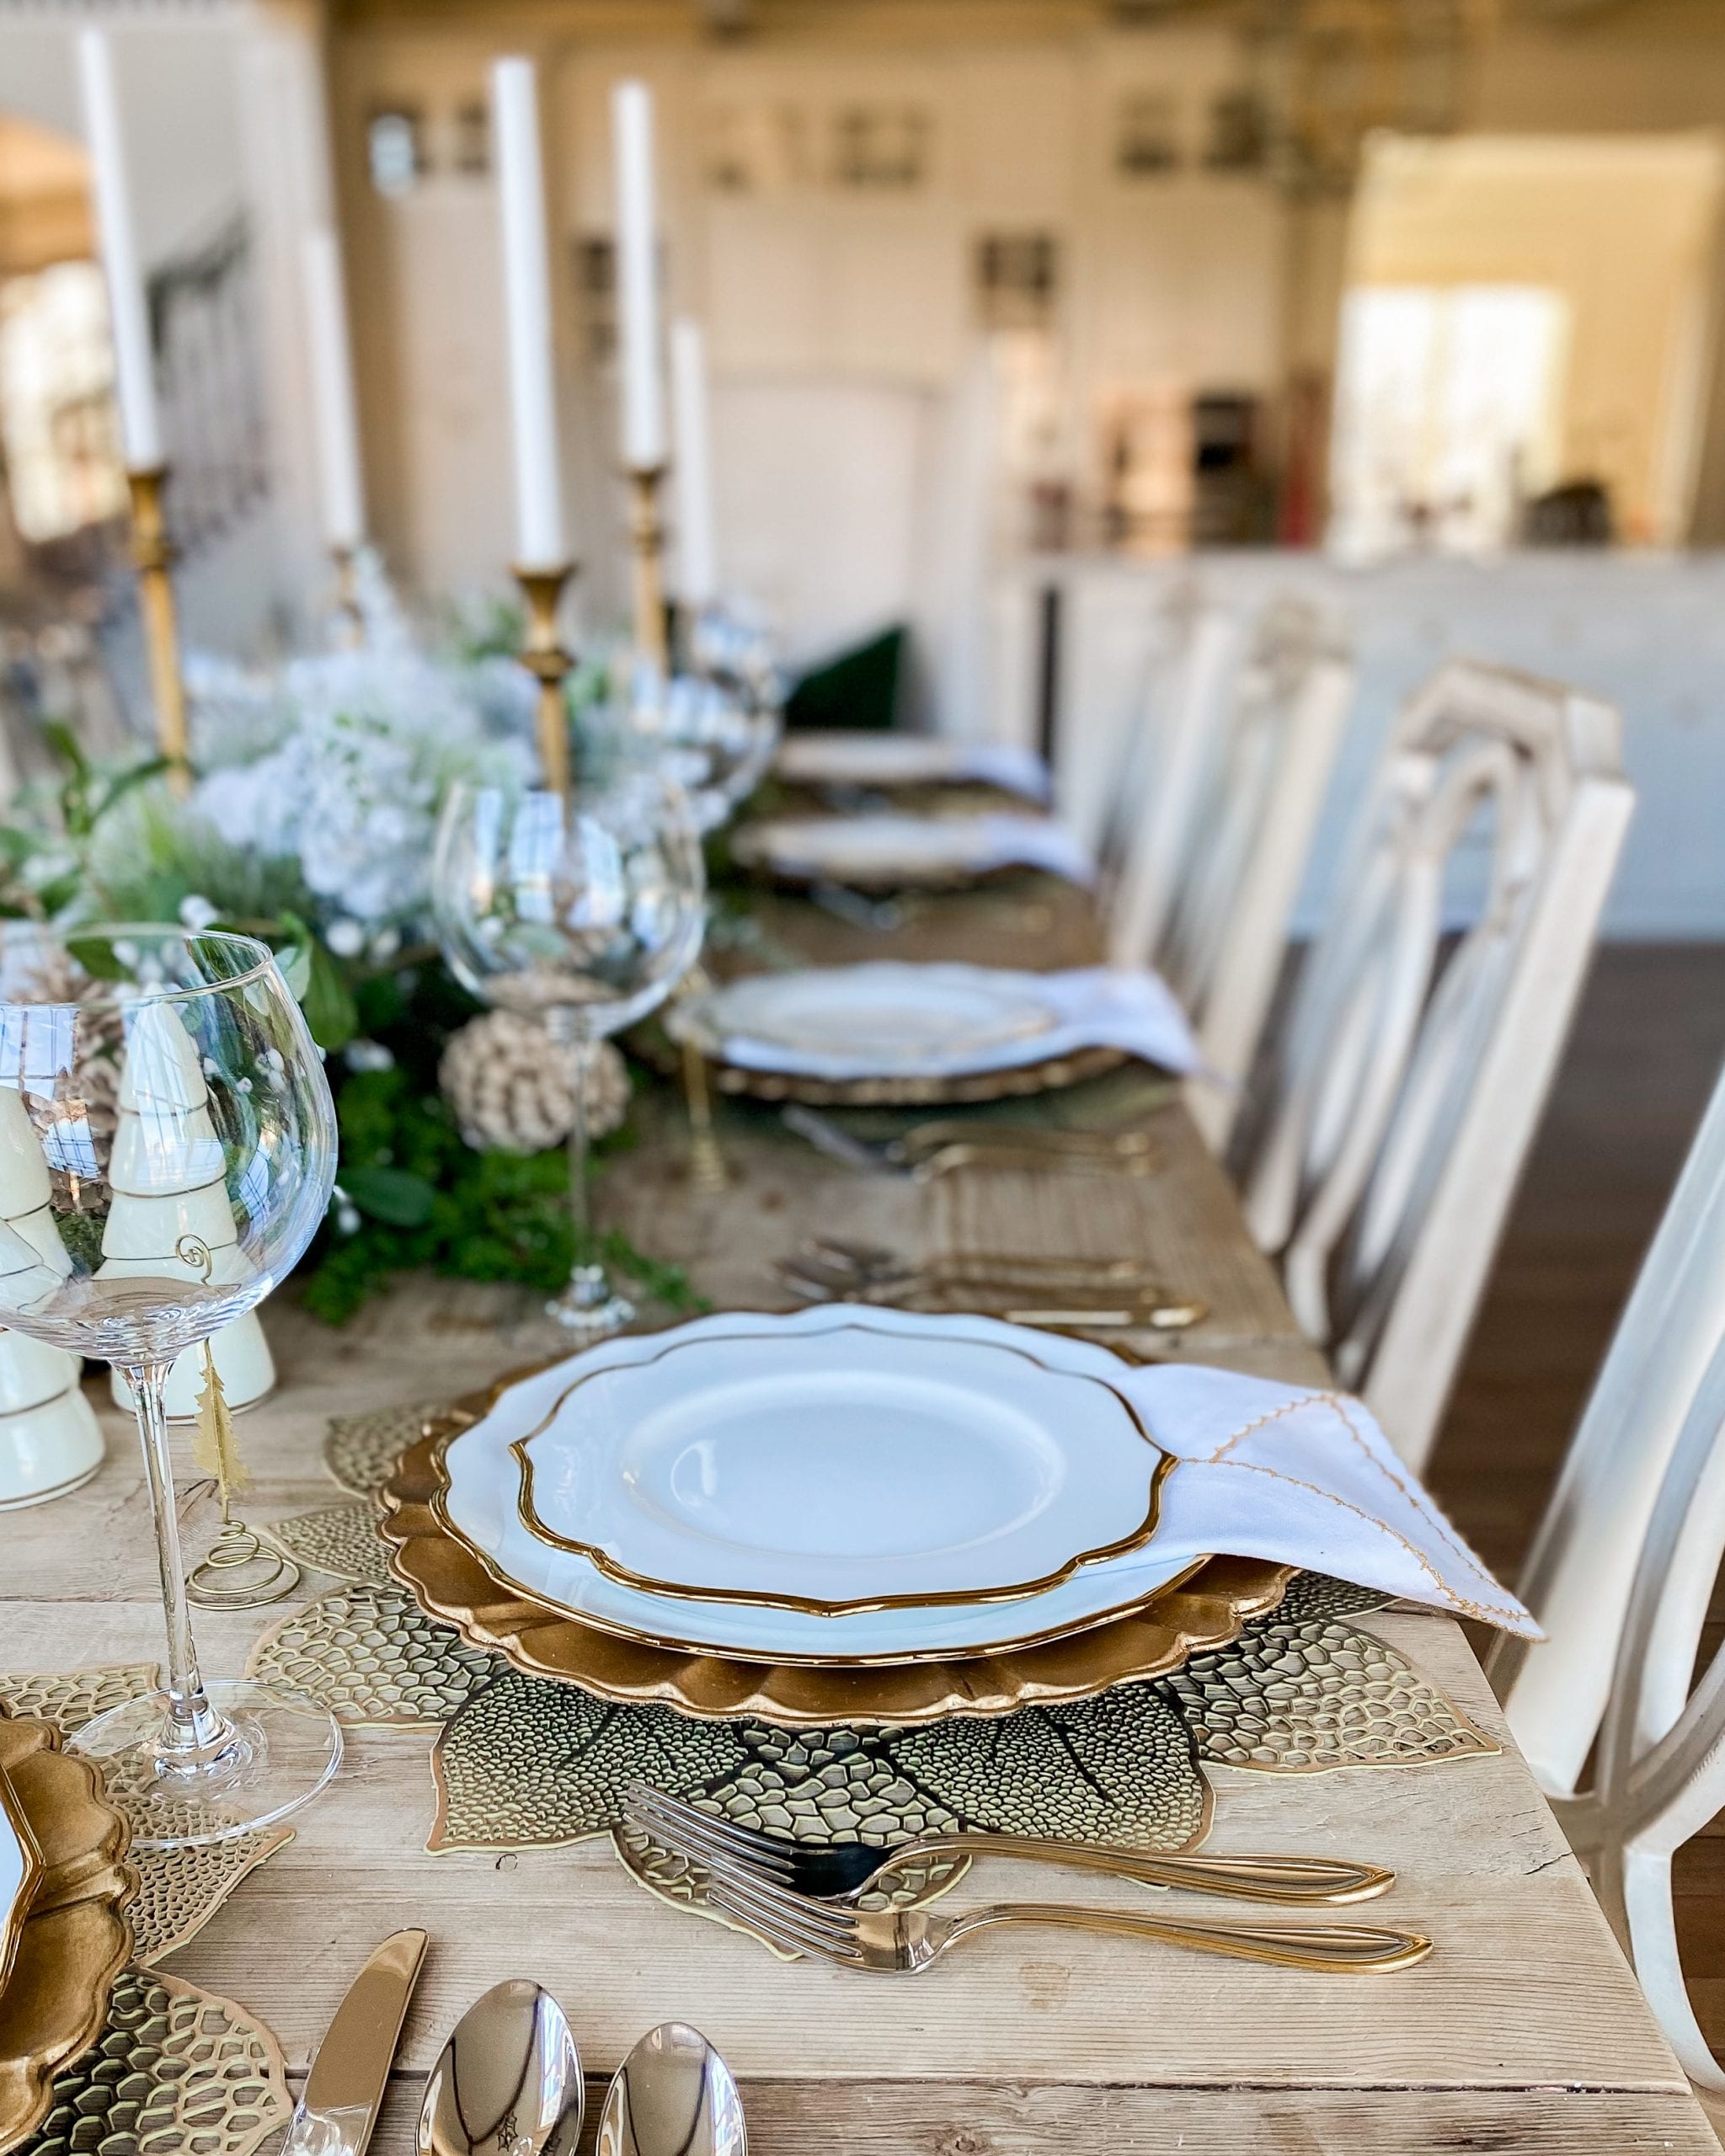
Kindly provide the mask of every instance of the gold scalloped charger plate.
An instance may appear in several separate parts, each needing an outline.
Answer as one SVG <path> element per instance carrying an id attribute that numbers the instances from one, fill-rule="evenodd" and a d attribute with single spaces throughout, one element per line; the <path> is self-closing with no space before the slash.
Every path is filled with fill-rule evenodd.
<path id="1" fill-rule="evenodd" d="M 655 1645 L 601 1631 L 500 1582 L 443 1523 L 444 1447 L 489 1403 L 483 1395 L 428 1424 L 425 1436 L 405 1450 L 382 1495 L 390 1566 L 431 1615 L 453 1625 L 471 1642 L 500 1652 L 515 1668 L 621 1702 L 658 1701 L 702 1720 L 760 1719 L 780 1727 L 926 1724 L 952 1717 L 998 1718 L 1031 1705 L 1089 1698 L 1124 1683 L 1146 1681 L 1236 1637 L 1245 1622 L 1278 1606 L 1295 1569 L 1243 1558 L 1214 1557 L 1131 1614 L 1065 1637 L 1004 1653 L 886 1666 L 824 1667 L 750 1662 Z"/>
<path id="2" fill-rule="evenodd" d="M 46 1721 L 0 1716 L 0 1760 L 43 1863 L 43 1876 L 19 1935 L 12 1976 L 0 1996 L 0 2150 L 11 2150 L 34 2132 L 51 2109 L 54 2077 L 94 2042 L 105 2024 L 113 1983 L 131 1953 L 131 1933 L 124 1912 L 136 1890 L 136 1876 L 124 1860 L 131 1833 L 125 1818 L 106 1799 L 93 1764 L 60 1749 L 57 1734 Z"/>
<path id="3" fill-rule="evenodd" d="M 894 1075 L 847 1081 L 827 1081 L 760 1070 L 717 1060 L 708 1065 L 713 1084 L 726 1095 L 820 1107 L 909 1107 L 979 1104 L 1065 1089 L 1111 1072 L 1130 1059 L 1125 1050 L 1098 1045 L 1023 1065 L 959 1076 L 922 1077 Z"/>

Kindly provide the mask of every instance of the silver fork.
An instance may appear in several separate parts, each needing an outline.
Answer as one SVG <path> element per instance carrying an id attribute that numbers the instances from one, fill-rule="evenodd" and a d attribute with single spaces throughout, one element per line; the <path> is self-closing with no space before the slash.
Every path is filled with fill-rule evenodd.
<path id="1" fill-rule="evenodd" d="M 948 1919 L 920 1909 L 870 1913 L 791 1893 L 728 1860 L 707 1860 L 708 1902 L 788 1951 L 873 1973 L 921 1972 L 959 1943 L 997 1924 L 1027 1924 L 1146 1940 L 1185 1949 L 1263 1963 L 1336 1973 L 1385 1972 L 1413 1966 L 1430 1954 L 1433 1941 L 1423 1935 L 1354 1924 L 1194 1923 L 1087 1906 L 1028 1903 L 988 1905 Z"/>
<path id="2" fill-rule="evenodd" d="M 766 1835 L 698 1810 L 676 1796 L 637 1783 L 627 1794 L 628 1817 L 663 1844 L 705 1865 L 716 1859 L 739 1863 L 771 1882 L 820 1900 L 852 1900 L 896 1882 L 894 1875 L 911 1866 L 964 1857 L 1002 1857 L 1027 1859 L 1129 1878 L 1151 1886 L 1286 1904 L 1336 1906 L 1375 1897 L 1395 1883 L 1395 1873 L 1370 1865 L 1318 1857 L 1162 1854 L 1000 1833 L 928 1834 L 887 1849 L 857 1843 L 813 1844 Z"/>

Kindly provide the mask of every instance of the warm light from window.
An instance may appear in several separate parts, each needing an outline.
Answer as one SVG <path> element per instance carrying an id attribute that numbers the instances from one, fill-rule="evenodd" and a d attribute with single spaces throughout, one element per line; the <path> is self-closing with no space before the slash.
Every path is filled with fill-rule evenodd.
<path id="1" fill-rule="evenodd" d="M 105 298 L 99 271 L 88 262 L 68 262 L 0 284 L 0 423 L 13 518 L 23 538 L 38 544 L 58 539 L 121 513 L 127 498 L 112 394 L 113 363 Z"/>

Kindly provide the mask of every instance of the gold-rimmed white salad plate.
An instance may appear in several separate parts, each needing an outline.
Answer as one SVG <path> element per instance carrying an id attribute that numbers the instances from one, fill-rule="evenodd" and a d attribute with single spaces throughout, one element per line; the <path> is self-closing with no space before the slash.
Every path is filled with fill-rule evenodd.
<path id="1" fill-rule="evenodd" d="M 644 1641 L 733 1656 L 821 1664 L 931 1659 L 1049 1639 L 1104 1620 L 1163 1589 L 1204 1553 L 1164 1554 L 1156 1541 L 1162 1486 L 1171 1466 L 1114 1381 L 1124 1367 L 1097 1348 L 982 1318 L 830 1305 L 787 1315 L 728 1312 L 648 1337 L 611 1341 L 515 1385 L 447 1448 L 442 1517 L 498 1580 L 590 1625 Z"/>
<path id="2" fill-rule="evenodd" d="M 23 1806 L 3 1765 L 0 1765 L 0 1990 L 3 1990 L 13 1969 L 25 1921 L 44 1876 L 43 1860 Z"/>

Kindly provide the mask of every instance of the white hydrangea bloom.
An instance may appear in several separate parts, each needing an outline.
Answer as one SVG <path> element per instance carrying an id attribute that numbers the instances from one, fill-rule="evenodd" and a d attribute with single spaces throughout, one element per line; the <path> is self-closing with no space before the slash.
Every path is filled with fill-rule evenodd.
<path id="1" fill-rule="evenodd" d="M 515 668 L 521 686 L 512 707 L 497 670 L 464 669 L 436 660 L 422 649 L 373 555 L 366 554 L 356 568 L 363 639 L 354 646 L 292 659 L 272 682 L 220 661 L 200 659 L 188 670 L 193 702 L 193 755 L 201 775 L 190 805 L 231 844 L 270 857 L 296 858 L 307 885 L 331 913 L 365 928 L 422 913 L 436 819 L 446 789 L 459 776 L 526 777 L 531 766 L 522 720 L 530 715 L 531 683 Z"/>

